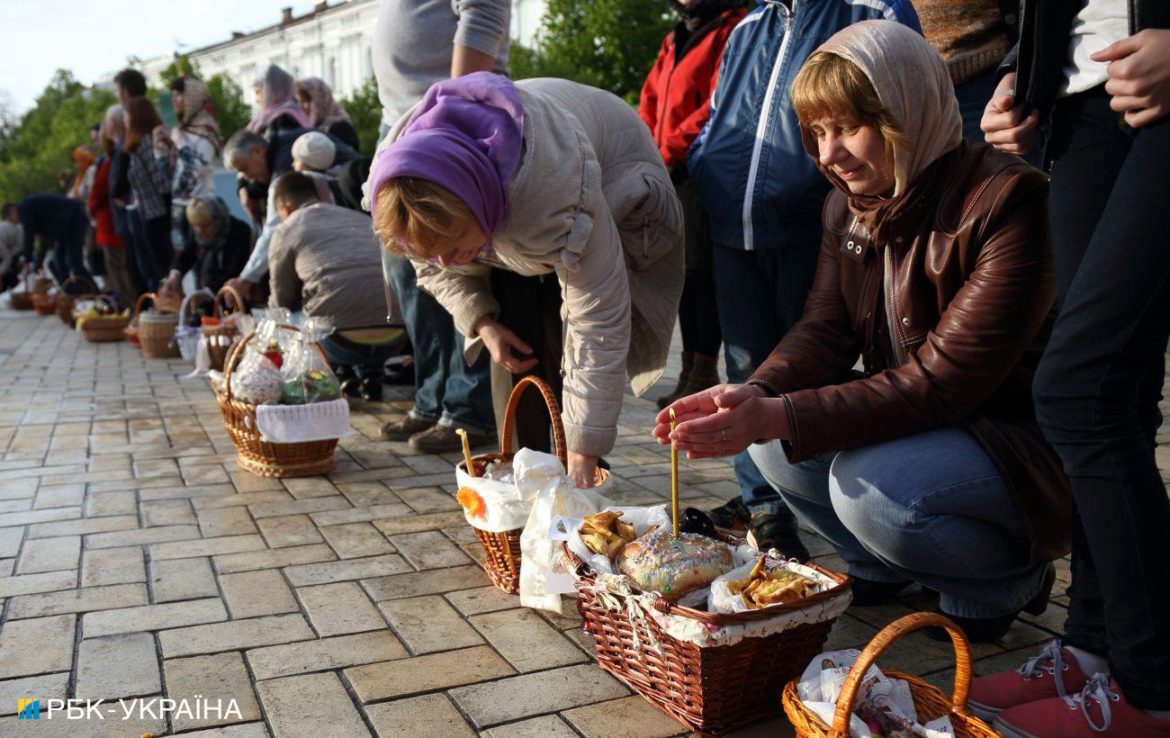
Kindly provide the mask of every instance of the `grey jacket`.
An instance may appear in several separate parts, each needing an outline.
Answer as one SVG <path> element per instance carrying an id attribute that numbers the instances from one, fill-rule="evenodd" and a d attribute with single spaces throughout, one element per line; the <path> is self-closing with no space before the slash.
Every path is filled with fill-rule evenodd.
<path id="1" fill-rule="evenodd" d="M 457 329 L 470 338 L 474 323 L 484 315 L 497 315 L 500 310 L 487 282 L 489 267 L 495 266 L 526 275 L 555 273 L 561 283 L 566 337 L 562 361 L 564 420 L 569 450 L 598 456 L 613 450 L 627 374 L 636 395 L 648 389 L 662 375 L 684 281 L 684 244 L 681 206 L 653 138 L 633 108 L 610 93 L 564 80 L 536 79 L 516 82 L 525 112 L 524 151 L 519 167 L 508 188 L 509 215 L 493 236 L 493 250 L 466 267 L 442 269 L 426 261 L 413 261 L 421 288 L 430 293 L 452 314 Z M 405 124 L 405 115 L 386 138 L 395 141 Z M 478 339 L 468 342 L 468 353 L 476 353 L 483 344 Z"/>
<path id="2" fill-rule="evenodd" d="M 379 242 L 370 229 L 370 219 L 362 213 L 330 204 L 316 203 L 299 209 L 274 230 L 268 253 L 271 290 L 270 306 L 301 310 L 311 317 L 328 317 L 338 330 L 387 325 L 385 305 L 380 297 L 383 291 Z"/>

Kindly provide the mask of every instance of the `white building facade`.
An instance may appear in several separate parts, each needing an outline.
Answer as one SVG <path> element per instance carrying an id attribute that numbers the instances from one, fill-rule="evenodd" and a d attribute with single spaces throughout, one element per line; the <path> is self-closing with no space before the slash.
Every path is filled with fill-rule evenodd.
<path id="1" fill-rule="evenodd" d="M 378 0 L 345 0 L 333 4 L 319 1 L 311 12 L 295 17 L 291 8 L 283 9 L 280 22 L 251 33 L 233 33 L 232 39 L 186 53 L 205 78 L 221 73 L 239 84 L 247 103 L 252 104 L 251 89 L 256 73 L 274 62 L 298 78 L 318 76 L 332 86 L 337 99 L 348 97 L 373 76 L 371 43 L 379 4 Z M 545 11 L 546 0 L 513 0 L 512 37 L 521 43 L 531 44 Z M 143 71 L 151 85 L 160 85 L 160 72 L 175 60 L 172 54 L 143 62 Z"/>

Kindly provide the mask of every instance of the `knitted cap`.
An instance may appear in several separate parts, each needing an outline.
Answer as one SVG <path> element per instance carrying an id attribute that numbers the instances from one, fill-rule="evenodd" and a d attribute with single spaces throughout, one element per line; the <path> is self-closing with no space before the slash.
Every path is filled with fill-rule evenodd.
<path id="1" fill-rule="evenodd" d="M 336 148 L 332 140 L 322 132 L 314 131 L 303 134 L 297 138 L 292 147 L 292 153 L 294 160 L 302 163 L 306 168 L 316 171 L 325 171 L 331 167 L 335 159 Z"/>

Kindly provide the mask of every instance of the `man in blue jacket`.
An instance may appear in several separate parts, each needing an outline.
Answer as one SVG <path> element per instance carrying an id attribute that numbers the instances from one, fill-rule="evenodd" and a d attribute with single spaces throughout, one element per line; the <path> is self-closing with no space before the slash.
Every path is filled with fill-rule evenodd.
<path id="1" fill-rule="evenodd" d="M 830 187 L 802 146 L 799 124 L 789 99 L 790 85 L 807 57 L 835 32 L 858 21 L 885 19 L 902 23 L 921 32 L 918 19 L 908 0 L 763 0 L 734 30 L 724 51 L 708 123 L 691 148 L 688 166 L 711 224 L 717 301 L 729 382 L 744 382 L 799 318 L 814 275 L 821 238 L 821 208 Z M 735 458 L 735 468 L 757 543 L 802 559 L 809 555 L 797 536 L 795 520 L 777 493 L 767 484 L 745 450 Z"/>
<path id="2" fill-rule="evenodd" d="M 39 237 L 42 241 L 42 251 L 36 259 L 39 266 L 48 248 L 53 247 L 53 258 L 49 266 L 60 284 L 72 276 L 83 277 L 92 281 L 92 275 L 84 264 L 83 248 L 89 221 L 82 201 L 51 193 L 30 196 L 21 201 L 17 207 L 24 235 L 24 258 L 30 262 L 34 260 L 34 242 Z"/>

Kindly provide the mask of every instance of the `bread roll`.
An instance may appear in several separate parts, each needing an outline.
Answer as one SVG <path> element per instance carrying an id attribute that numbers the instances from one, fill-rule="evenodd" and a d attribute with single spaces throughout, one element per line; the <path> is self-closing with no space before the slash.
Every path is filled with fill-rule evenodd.
<path id="1" fill-rule="evenodd" d="M 658 529 L 626 545 L 617 556 L 617 565 L 620 572 L 630 577 L 639 588 L 645 591 L 657 591 L 668 601 L 676 601 L 689 592 L 707 586 L 716 578 L 734 568 L 730 548 L 724 543 L 692 533 L 684 533 L 676 540 L 670 530 Z"/>

